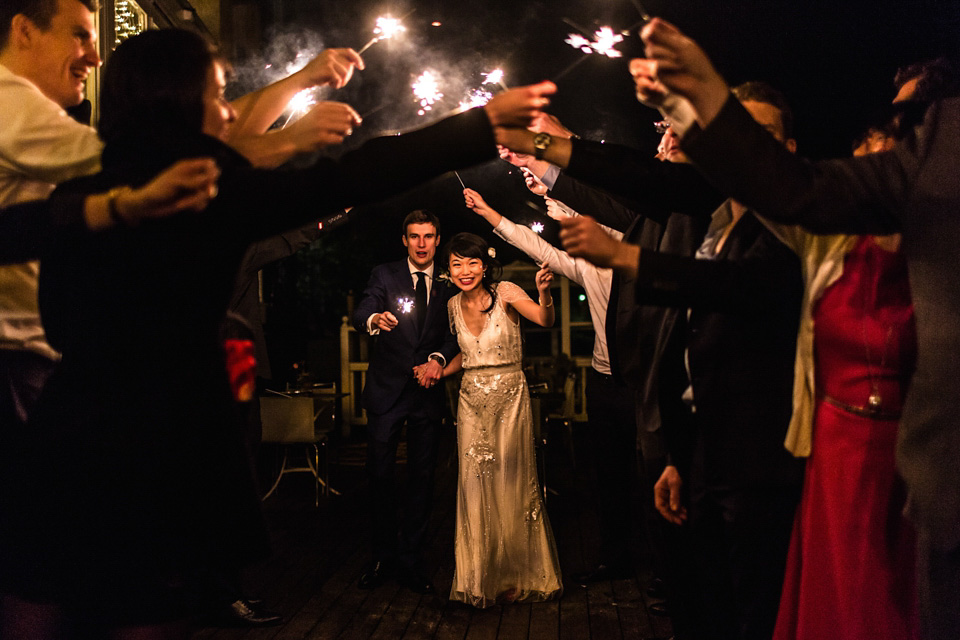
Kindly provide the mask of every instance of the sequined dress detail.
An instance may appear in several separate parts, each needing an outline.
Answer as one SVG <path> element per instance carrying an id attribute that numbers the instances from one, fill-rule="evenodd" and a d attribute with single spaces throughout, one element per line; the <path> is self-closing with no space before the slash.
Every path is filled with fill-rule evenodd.
<path id="1" fill-rule="evenodd" d="M 487 315 L 479 335 L 474 335 L 465 324 L 461 309 L 461 293 L 451 299 L 448 306 L 452 330 L 458 337 L 464 371 L 457 414 L 459 464 L 455 540 L 455 571 L 450 599 L 481 607 L 512 601 L 537 601 L 559 596 L 562 591 L 556 547 L 541 497 L 537 475 L 530 398 L 522 368 L 522 343 L 520 327 L 507 314 L 502 304 L 527 297 L 523 290 L 508 281 L 497 284 L 497 303 Z"/>

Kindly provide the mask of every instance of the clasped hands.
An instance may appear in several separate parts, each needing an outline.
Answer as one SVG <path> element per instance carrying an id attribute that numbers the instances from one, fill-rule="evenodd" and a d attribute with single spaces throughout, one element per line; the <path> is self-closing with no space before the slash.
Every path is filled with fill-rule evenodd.
<path id="1" fill-rule="evenodd" d="M 436 384 L 443 376 L 443 368 L 437 360 L 429 359 L 428 361 L 413 368 L 414 375 L 418 383 L 425 388 L 430 388 Z"/>

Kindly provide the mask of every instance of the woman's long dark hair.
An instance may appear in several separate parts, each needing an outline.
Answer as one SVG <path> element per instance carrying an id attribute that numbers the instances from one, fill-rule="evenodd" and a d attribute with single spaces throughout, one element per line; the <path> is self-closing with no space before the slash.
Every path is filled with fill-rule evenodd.
<path id="1" fill-rule="evenodd" d="M 502 274 L 502 268 L 499 262 L 490 255 L 490 248 L 486 241 L 481 237 L 471 233 L 462 232 L 455 235 L 445 246 L 443 250 L 443 263 L 449 269 L 450 258 L 455 255 L 464 258 L 473 258 L 481 260 L 485 269 L 480 285 L 491 295 L 491 304 L 484 310 L 484 313 L 490 312 L 496 303 L 496 291 L 494 285 L 500 278 Z"/>
<path id="2" fill-rule="evenodd" d="M 111 55 L 104 68 L 100 104 L 101 114 L 98 129 L 101 138 L 108 144 L 132 136 L 141 138 L 144 132 L 156 135 L 199 133 L 202 129 L 204 112 L 203 95 L 215 54 L 209 44 L 200 35 L 181 29 L 147 30 L 123 42 Z"/>

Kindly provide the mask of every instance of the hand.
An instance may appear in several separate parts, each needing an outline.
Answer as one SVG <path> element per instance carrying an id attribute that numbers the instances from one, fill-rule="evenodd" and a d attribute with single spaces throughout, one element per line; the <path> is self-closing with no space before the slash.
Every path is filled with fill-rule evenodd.
<path id="1" fill-rule="evenodd" d="M 366 67 L 361 57 L 351 48 L 335 48 L 325 50 L 315 57 L 297 73 L 303 78 L 304 88 L 308 88 L 322 85 L 329 85 L 337 89 L 341 88 L 347 84 L 351 78 L 355 68 L 362 70 Z"/>
<path id="2" fill-rule="evenodd" d="M 376 314 L 373 324 L 383 331 L 389 332 L 398 325 L 398 320 L 395 315 L 388 311 Z"/>
<path id="3" fill-rule="evenodd" d="M 536 286 L 541 298 L 551 299 L 549 291 L 554 275 L 550 269 L 548 264 L 544 262 L 536 274 L 535 279 Z"/>
<path id="4" fill-rule="evenodd" d="M 564 249 L 572 256 L 584 258 L 596 266 L 603 268 L 618 268 L 635 271 L 638 267 L 639 247 L 618 241 L 608 234 L 589 216 L 562 218 L 560 236 Z"/>
<path id="5" fill-rule="evenodd" d="M 655 74 L 657 63 L 653 60 L 637 58 L 630 61 L 629 69 L 635 83 L 637 100 L 646 106 L 657 109 L 663 105 L 669 93 L 668 89 L 657 78 Z"/>
<path id="6" fill-rule="evenodd" d="M 494 96 L 484 107 L 491 124 L 495 127 L 528 127 L 539 114 L 541 110 L 551 102 L 547 96 L 554 94 L 557 90 L 556 85 L 548 80 L 538 84 L 510 89 Z"/>
<path id="7" fill-rule="evenodd" d="M 534 120 L 530 127 L 533 132 L 543 132 L 558 137 L 569 138 L 574 137 L 574 133 L 565 127 L 556 116 L 541 112 Z"/>
<path id="8" fill-rule="evenodd" d="M 186 210 L 202 211 L 217 194 L 217 180 L 220 172 L 213 159 L 201 158 L 179 161 L 159 174 L 151 181 L 142 187 L 131 190 L 117 198 L 116 207 L 121 216 L 129 221 L 158 218 Z"/>
<path id="9" fill-rule="evenodd" d="M 529 169 L 525 167 L 520 169 L 524 177 L 525 184 L 530 191 L 536 195 L 541 196 L 545 196 L 548 191 L 546 185 Z"/>
<path id="10" fill-rule="evenodd" d="M 443 367 L 436 361 L 431 359 L 426 362 L 413 368 L 415 377 L 420 385 L 426 388 L 430 388 L 436 384 L 442 377 L 443 371 Z"/>
<path id="11" fill-rule="evenodd" d="M 707 126 L 719 112 L 729 95 L 729 89 L 721 76 L 717 73 L 709 59 L 700 47 L 671 24 L 659 18 L 654 18 L 641 30 L 641 36 L 646 46 L 646 55 L 653 63 L 651 71 L 667 90 L 689 100 L 697 113 L 697 119 L 701 126 Z"/>
<path id="12" fill-rule="evenodd" d="M 352 135 L 353 127 L 361 124 L 362 119 L 350 105 L 341 102 L 321 101 L 315 105 L 312 109 L 288 128 L 289 134 L 295 142 L 298 151 L 305 152 L 315 151 L 324 147 L 342 143 L 346 137 Z"/>
<path id="13" fill-rule="evenodd" d="M 654 486 L 654 500 L 657 511 L 668 521 L 679 526 L 687 520 L 687 509 L 681 505 L 681 496 L 682 480 L 676 466 L 668 465 Z"/>
<path id="14" fill-rule="evenodd" d="M 494 211 L 483 199 L 481 195 L 476 191 L 470 188 L 466 188 L 462 191 L 465 198 L 465 206 L 480 215 L 485 217 Z"/>

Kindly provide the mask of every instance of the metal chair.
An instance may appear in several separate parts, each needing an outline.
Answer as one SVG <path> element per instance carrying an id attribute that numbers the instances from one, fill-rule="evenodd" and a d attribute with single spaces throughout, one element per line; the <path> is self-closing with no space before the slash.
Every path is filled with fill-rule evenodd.
<path id="1" fill-rule="evenodd" d="M 319 506 L 319 498 L 321 491 L 325 497 L 331 490 L 329 483 L 329 456 L 327 451 L 330 431 L 334 429 L 334 401 L 319 397 L 278 394 L 273 396 L 261 396 L 260 408 L 263 431 L 262 442 L 283 445 L 283 456 L 280 470 L 273 484 L 263 497 L 264 501 L 273 493 L 286 473 L 311 472 L 316 479 L 315 490 L 315 506 Z M 289 445 L 305 445 L 305 466 L 288 466 Z M 323 453 L 321 469 L 321 448 Z"/>

